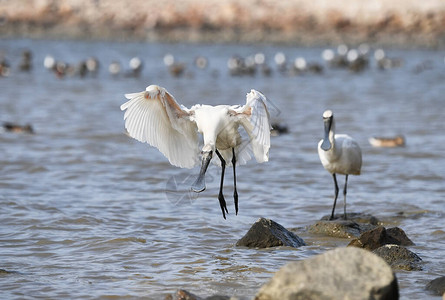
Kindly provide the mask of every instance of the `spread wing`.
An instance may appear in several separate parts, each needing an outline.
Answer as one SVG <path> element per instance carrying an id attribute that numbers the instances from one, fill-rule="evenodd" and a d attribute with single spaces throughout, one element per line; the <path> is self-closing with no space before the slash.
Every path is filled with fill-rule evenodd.
<path id="1" fill-rule="evenodd" d="M 246 103 L 244 106 L 234 109 L 241 123 L 249 136 L 252 150 L 257 162 L 265 162 L 269 160 L 270 136 L 270 131 L 271 129 L 269 112 L 267 106 L 267 99 L 263 94 L 253 89 L 246 95 Z M 249 147 L 244 147 L 245 151 L 247 151 Z"/>
<path id="2" fill-rule="evenodd" d="M 144 92 L 126 94 L 125 97 L 130 100 L 120 106 L 121 110 L 126 110 L 124 116 L 125 126 L 130 136 L 141 142 L 145 142 L 159 149 L 168 159 L 171 164 L 183 168 L 192 168 L 197 164 L 199 155 L 197 128 L 196 123 L 190 120 L 190 112 L 184 107 L 180 107 L 172 95 L 164 88 L 154 85 L 149 85 Z"/>

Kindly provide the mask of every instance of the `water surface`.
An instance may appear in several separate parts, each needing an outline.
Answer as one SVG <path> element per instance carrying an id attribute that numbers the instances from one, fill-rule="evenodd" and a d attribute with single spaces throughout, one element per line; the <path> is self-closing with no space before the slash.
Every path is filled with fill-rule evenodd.
<path id="1" fill-rule="evenodd" d="M 109 297 L 130 298 L 143 297 L 162 298 L 164 294 L 182 287 L 205 297 L 216 293 L 249 298 L 286 262 L 304 259 L 350 242 L 346 240 L 312 236 L 305 231 L 306 227 L 330 212 L 333 193 L 333 180 L 319 162 L 316 146 L 323 133 L 322 112 L 328 108 L 334 111 L 337 122 L 337 131 L 347 133 L 357 140 L 363 151 L 363 175 L 349 177 L 348 210 L 373 214 L 391 226 L 400 226 L 417 245 L 409 248 L 423 258 L 423 272 L 397 272 L 402 299 L 418 299 L 432 297 L 423 290 L 426 282 L 443 275 L 445 249 L 444 209 L 445 149 L 444 121 L 445 69 L 442 52 L 426 50 L 387 50 L 388 56 L 400 58 L 405 63 L 399 68 L 383 71 L 378 70 L 373 62 L 367 71 L 357 74 L 344 70 L 326 69 L 322 75 L 284 76 L 274 70 L 273 76 L 231 77 L 225 64 L 232 54 L 245 56 L 260 51 L 264 51 L 270 64 L 276 51 L 283 51 L 291 59 L 303 55 L 308 61 L 321 62 L 321 48 L 299 48 L 274 46 L 204 45 L 18 40 L 0 40 L 0 48 L 12 65 L 10 77 L 0 79 L 0 122 L 32 123 L 35 135 L 0 133 L 0 268 L 12 273 L 0 274 L 3 298 L 73 298 L 92 299 Z M 272 117 L 288 125 L 290 133 L 272 138 L 269 163 L 252 163 L 238 168 L 239 215 L 235 217 L 232 199 L 232 174 L 227 172 L 225 190 L 229 211 L 227 221 L 222 218 L 217 198 L 220 170 L 215 166 L 210 166 L 207 190 L 198 196 L 188 194 L 189 183 L 199 171 L 172 167 L 159 151 L 127 137 L 123 128 L 123 114 L 118 107 L 125 101 L 124 93 L 142 91 L 148 84 L 158 84 L 167 88 L 187 108 L 196 103 L 219 104 L 244 104 L 246 93 L 255 88 L 269 97 L 277 108 Z M 259 217 L 271 218 L 303 237 L 309 245 L 298 249 L 285 248 L 254 250 L 234 247 L 236 242 Z M 43 59 L 47 53 L 73 64 L 90 56 L 97 56 L 103 66 L 96 78 L 68 77 L 60 80 L 43 68 Z M 140 78 L 113 77 L 107 73 L 107 65 L 116 59 L 126 68 L 129 59 L 136 55 L 144 60 L 144 69 Z M 406 147 L 387 149 L 372 148 L 367 141 L 370 136 L 403 134 L 407 141 Z M 164 53 L 171 53 L 187 66 L 186 76 L 173 78 L 162 63 Z M 33 50 L 34 69 L 29 74 L 17 71 L 21 51 L 26 48 Z M 196 55 L 205 55 L 211 63 L 205 71 L 192 66 Z M 430 66 L 421 72 L 414 72 L 420 64 Z M 170 186 L 174 180 L 177 184 L 177 191 Z"/>

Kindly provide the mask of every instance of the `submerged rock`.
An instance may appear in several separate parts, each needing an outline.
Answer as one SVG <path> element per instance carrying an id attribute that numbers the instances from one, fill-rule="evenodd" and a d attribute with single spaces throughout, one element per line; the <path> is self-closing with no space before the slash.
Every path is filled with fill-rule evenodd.
<path id="1" fill-rule="evenodd" d="M 445 276 L 442 276 L 431 281 L 426 285 L 426 289 L 434 293 L 435 295 L 440 296 L 445 294 Z"/>
<path id="2" fill-rule="evenodd" d="M 355 222 L 351 220 L 339 220 L 327 221 L 321 220 L 323 221 L 318 221 L 314 224 L 308 227 L 308 231 L 311 233 L 325 235 L 333 237 L 344 238 L 348 238 L 359 237 L 361 233 L 369 230 L 374 228 L 376 225 L 368 224 L 360 224 Z"/>
<path id="3" fill-rule="evenodd" d="M 298 247 L 306 245 L 303 239 L 299 237 L 285 228 L 281 225 L 277 223 L 272 220 L 264 218 L 261 218 L 255 222 L 249 230 L 236 244 L 236 246 L 243 246 L 253 248 L 264 248 L 281 246 Z"/>
<path id="4" fill-rule="evenodd" d="M 384 245 L 389 244 L 393 244 L 405 246 L 409 246 L 414 244 L 406 235 L 404 231 L 397 227 L 386 229 L 382 226 L 378 226 L 378 227 L 362 233 L 359 238 L 355 239 L 350 242 L 348 246 L 352 246 L 366 249 L 371 251 L 376 249 Z"/>
<path id="5" fill-rule="evenodd" d="M 357 223 L 369 224 L 374 225 L 378 225 L 380 221 L 376 217 L 366 213 L 362 213 L 352 212 L 351 213 L 347 213 L 347 220 L 356 222 Z M 330 221 L 343 220 L 344 220 L 344 214 L 335 214 L 333 220 Z M 321 218 L 321 220 L 325 220 L 328 221 L 330 217 L 330 215 L 326 215 Z"/>
<path id="6" fill-rule="evenodd" d="M 352 247 L 350 248 L 338 248 L 302 261 L 288 263 L 277 272 L 268 283 L 261 287 L 254 300 L 262 300 L 329 299 L 399 299 L 397 280 L 392 270 L 384 260 L 368 251 Z"/>
<path id="7" fill-rule="evenodd" d="M 169 294 L 165 296 L 164 300 L 228 300 L 233 299 L 229 296 L 215 295 L 204 298 L 197 296 L 186 290 L 179 289 L 173 295 Z"/>
<path id="8" fill-rule="evenodd" d="M 333 220 L 329 220 L 330 215 L 323 216 L 319 222 L 318 220 L 315 224 L 308 226 L 308 231 L 315 234 L 319 234 L 333 237 L 344 238 L 358 238 L 360 235 L 362 233 L 375 228 L 379 222 L 377 218 L 369 214 L 361 213 L 347 213 L 347 220 L 343 219 L 344 215 L 342 214 L 335 214 Z"/>
<path id="9" fill-rule="evenodd" d="M 377 255 L 384 259 L 393 269 L 398 269 L 402 270 L 411 271 L 422 270 L 421 263 L 422 259 L 418 255 L 413 252 L 402 246 L 390 244 L 389 245 L 385 245 L 376 249 L 372 252 Z"/>
<path id="10" fill-rule="evenodd" d="M 219 295 L 214 295 L 212 296 L 207 297 L 203 300 L 228 300 L 232 299 L 232 297 Z M 234 299 L 236 299 L 235 297 Z"/>
<path id="11" fill-rule="evenodd" d="M 201 300 L 203 299 L 185 290 L 179 289 L 172 295 L 170 294 L 165 297 L 165 300 Z"/>

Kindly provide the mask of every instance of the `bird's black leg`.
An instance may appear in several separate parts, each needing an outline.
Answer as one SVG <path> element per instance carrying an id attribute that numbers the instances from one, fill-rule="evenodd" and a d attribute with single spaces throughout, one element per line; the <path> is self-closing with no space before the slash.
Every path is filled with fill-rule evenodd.
<path id="1" fill-rule="evenodd" d="M 333 173 L 333 177 L 335 186 L 335 195 L 334 202 L 332 210 L 331 217 L 330 216 L 329 220 L 333 220 L 334 218 L 334 213 L 339 190 L 337 182 L 336 175 L 337 174 Z"/>
<path id="2" fill-rule="evenodd" d="M 225 213 L 227 212 L 228 214 L 228 211 L 225 200 L 223 194 L 223 184 L 224 180 L 225 168 L 226 163 L 224 159 L 221 155 L 218 150 L 215 150 L 216 153 L 221 161 L 222 172 L 221 175 L 220 188 L 218 198 L 224 219 L 226 219 Z"/>
<path id="3" fill-rule="evenodd" d="M 348 174 L 346 174 L 345 180 L 344 191 L 343 189 L 344 201 L 344 217 L 345 221 L 347 219 L 346 210 L 346 200 L 347 188 Z"/>
<path id="4" fill-rule="evenodd" d="M 238 196 L 236 184 L 236 161 L 235 150 L 236 149 L 232 148 L 232 164 L 233 168 L 234 186 L 234 198 L 235 210 L 237 216 L 238 210 Z"/>

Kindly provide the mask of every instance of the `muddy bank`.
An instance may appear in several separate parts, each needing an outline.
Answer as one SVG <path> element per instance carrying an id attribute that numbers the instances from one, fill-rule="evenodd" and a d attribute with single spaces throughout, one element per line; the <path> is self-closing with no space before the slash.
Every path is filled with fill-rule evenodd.
<path id="1" fill-rule="evenodd" d="M 307 45 L 312 45 L 344 42 L 349 43 L 357 43 L 364 42 L 388 45 L 445 47 L 445 2 L 438 0 L 421 1 L 381 0 L 366 2 L 354 0 L 343 1 L 340 7 L 337 2 L 318 0 L 297 0 L 276 2 L 271 0 L 225 1 L 210 0 L 160 1 L 153 0 L 124 2 L 107 0 L 5 0 L 0 7 L 0 36 L 50 37 L 106 39 L 158 40 L 165 41 L 268 42 Z"/>

